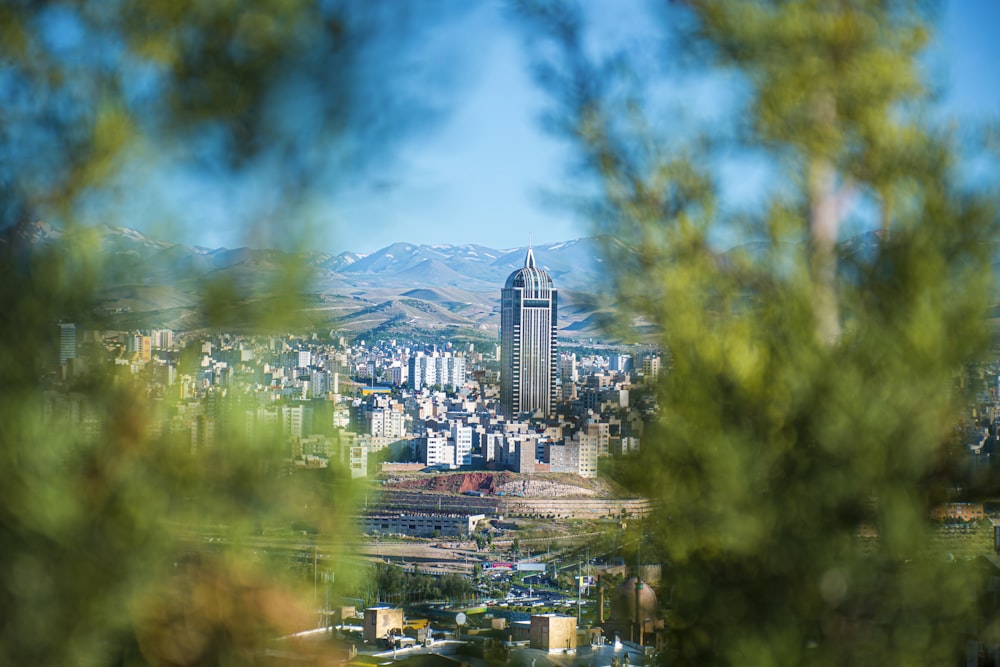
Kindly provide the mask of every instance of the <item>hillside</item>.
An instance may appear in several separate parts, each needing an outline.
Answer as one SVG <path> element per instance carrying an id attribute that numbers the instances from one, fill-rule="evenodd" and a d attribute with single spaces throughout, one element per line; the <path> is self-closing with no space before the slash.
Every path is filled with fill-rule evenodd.
<path id="1" fill-rule="evenodd" d="M 101 278 L 93 311 L 95 326 L 137 328 L 166 326 L 182 330 L 206 327 L 208 319 L 203 311 L 203 287 L 207 281 L 217 285 L 228 285 L 231 292 L 229 307 L 235 323 L 252 321 L 252 313 L 269 299 L 269 285 L 284 285 L 287 270 L 307 271 L 306 320 L 316 328 L 339 329 L 357 337 L 422 335 L 432 337 L 468 336 L 495 339 L 499 323 L 499 293 L 508 274 L 523 264 L 526 248 L 497 250 L 477 245 L 427 245 L 397 243 L 370 254 L 306 252 L 294 255 L 279 250 L 244 247 L 210 249 L 153 239 L 136 230 L 121 227 L 100 226 L 73 231 L 104 252 Z M 560 322 L 561 329 L 578 337 L 599 334 L 590 317 L 594 312 L 580 295 L 589 293 L 595 283 L 600 243 L 593 238 L 534 247 L 537 263 L 552 273 L 560 290 L 567 290 Z M 0 242 L 29 256 L 75 239 L 43 221 L 13 226 L 0 235 Z"/>
<path id="2" fill-rule="evenodd" d="M 336 329 L 360 338 L 386 337 L 495 340 L 499 325 L 499 294 L 508 274 L 522 266 L 527 248 L 493 249 L 477 245 L 395 243 L 374 253 L 288 253 L 280 250 L 243 247 L 210 249 L 153 239 L 131 228 L 104 226 L 87 228 L 68 233 L 38 221 L 13 226 L 0 234 L 0 244 L 32 256 L 63 243 L 79 246 L 79 236 L 105 253 L 93 313 L 94 326 L 130 328 L 169 327 L 181 330 L 203 328 L 209 321 L 203 309 L 206 281 L 230 291 L 227 307 L 234 326 L 253 323 L 256 310 L 269 307 L 271 286 L 285 286 L 290 272 L 303 277 L 306 322 L 317 329 Z M 537 264 L 551 274 L 560 293 L 559 324 L 560 340 L 570 343 L 591 338 L 608 338 L 608 325 L 617 321 L 616 305 L 609 289 L 601 249 L 615 239 L 587 238 L 533 247 Z M 844 241 L 839 248 L 844 259 L 858 259 L 876 253 L 880 238 L 871 232 Z M 658 332 L 649 322 L 632 322 L 612 330 L 611 337 L 630 343 L 653 342 Z M 766 256 L 767 243 L 748 243 L 720 254 L 720 266 Z"/>

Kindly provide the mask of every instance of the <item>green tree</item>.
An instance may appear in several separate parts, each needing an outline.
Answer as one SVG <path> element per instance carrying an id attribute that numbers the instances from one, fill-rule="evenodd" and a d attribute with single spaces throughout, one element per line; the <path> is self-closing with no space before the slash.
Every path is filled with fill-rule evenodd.
<path id="1" fill-rule="evenodd" d="M 395 137 L 429 117 L 419 81 L 391 93 L 407 46 L 415 41 L 435 10 L 370 3 L 199 0 L 101 3 L 70 0 L 58 3 L 5 2 L 0 14 L 0 268 L 0 480 L 0 663 L 25 665 L 254 664 L 264 643 L 315 623 L 313 563 L 307 580 L 281 557 L 256 556 L 246 542 L 251 535 L 298 523 L 341 545 L 356 488 L 336 468 L 318 476 L 283 476 L 281 441 L 267 434 L 249 437 L 225 419 L 229 407 L 220 406 L 218 448 L 193 452 L 191 444 L 151 430 L 160 409 L 142 383 L 102 365 L 77 378 L 69 396 L 57 373 L 56 322 L 76 322 L 82 331 L 115 327 L 101 303 L 106 278 L 141 285 L 145 267 L 105 246 L 91 222 L 119 223 L 135 216 L 166 233 L 196 224 L 193 201 L 179 208 L 147 196 L 149 181 L 170 182 L 179 174 L 222 190 L 256 186 L 269 202 L 234 220 L 249 245 L 302 249 L 308 236 L 313 204 L 339 182 L 385 156 Z M 193 326 L 270 333 L 296 329 L 308 272 L 295 260 L 260 269 L 260 282 L 178 276 L 178 284 L 200 304 Z M 102 424 L 99 434 L 89 435 L 73 412 L 59 406 L 74 400 Z M 43 228 L 43 220 L 56 230 L 50 243 L 35 243 Z M 340 587 L 353 569 L 336 567 Z"/>
<path id="2" fill-rule="evenodd" d="M 445 598 L 458 602 L 464 601 L 468 597 L 472 591 L 472 586 L 470 581 L 466 576 L 455 574 L 447 574 L 440 577 L 439 587 Z"/>
<path id="3" fill-rule="evenodd" d="M 658 556 L 669 565 L 673 606 L 669 616 L 672 664 L 953 664 L 964 647 L 964 633 L 975 624 L 976 568 L 931 554 L 928 507 L 943 497 L 949 480 L 941 475 L 942 451 L 964 409 L 956 380 L 966 364 L 982 359 L 988 347 L 987 311 L 996 223 L 995 202 L 957 179 L 953 139 L 928 122 L 920 60 L 934 17 L 922 2 L 691 1 L 657 15 L 699 77 L 724 72 L 730 85 L 748 93 L 733 114 L 742 122 L 694 136 L 677 136 L 654 103 L 652 73 L 626 50 L 603 62 L 594 58 L 581 14 L 565 3 L 522 2 L 522 16 L 555 47 L 539 55 L 538 76 L 558 102 L 553 124 L 574 139 L 599 193 L 588 205 L 597 229 L 615 239 L 607 248 L 625 323 L 639 316 L 657 324 L 672 363 L 657 391 L 662 412 L 633 466 L 631 481 L 660 503 L 652 536 Z M 720 198 L 712 162 L 737 149 L 768 158 L 778 183 L 755 211 L 732 214 Z M 845 245 L 844 224 L 853 200 L 856 219 L 869 210 L 876 232 Z M 759 244 L 723 254 L 716 239 L 734 232 Z M 863 528 L 878 532 L 874 549 L 858 538 Z"/>

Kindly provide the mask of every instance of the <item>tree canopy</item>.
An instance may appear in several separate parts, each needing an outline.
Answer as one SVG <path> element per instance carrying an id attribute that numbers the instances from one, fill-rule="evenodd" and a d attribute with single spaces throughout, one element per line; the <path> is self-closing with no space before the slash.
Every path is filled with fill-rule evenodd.
<path id="1" fill-rule="evenodd" d="M 58 376 L 58 322 L 77 323 L 81 332 L 103 329 L 106 313 L 98 307 L 102 278 L 122 270 L 93 225 L 135 216 L 148 227 L 169 232 L 198 224 L 197 201 L 163 203 L 146 189 L 152 181 L 192 179 L 231 194 L 228 209 L 249 245 L 300 249 L 308 237 L 316 199 L 387 156 L 394 141 L 435 118 L 435 96 L 401 67 L 438 9 L 418 4 L 201 0 L 193 2 L 11 2 L 0 7 L 0 369 L 0 636 L 0 663 L 41 665 L 166 664 L 254 664 L 272 640 L 315 623 L 316 538 L 338 558 L 357 489 L 341 469 L 288 477 L 282 467 L 282 441 L 269 431 L 250 435 L 240 429 L 246 407 L 214 400 L 196 420 L 202 432 L 217 428 L 219 447 L 199 449 L 190 436 L 171 432 L 162 402 L 144 380 L 107 364 L 83 368 L 68 383 Z M 267 332 L 294 330 L 306 271 L 289 261 L 262 287 L 212 277 L 196 285 L 203 322 Z M 337 585 L 348 585 L 356 569 L 337 561 Z M 261 535 L 279 534 L 292 545 L 260 548 Z M 38 243 L 42 220 L 58 232 Z M 301 546 L 313 559 L 307 564 L 289 554 Z M 78 344 L 102 348 L 107 341 L 87 339 Z"/>
<path id="2" fill-rule="evenodd" d="M 552 96 L 552 127 L 574 142 L 593 188 L 584 205 L 595 227 L 616 240 L 608 246 L 625 323 L 640 314 L 659 325 L 671 365 L 659 387 L 661 412 L 652 434 L 645 434 L 632 481 L 661 504 L 649 536 L 669 568 L 672 603 L 668 618 L 671 664 L 952 664 L 963 651 L 966 630 L 989 621 L 977 610 L 978 569 L 930 553 L 930 506 L 947 498 L 951 484 L 944 458 L 969 397 L 960 392 L 962 372 L 990 350 L 988 319 L 997 218 L 995 192 L 966 184 L 958 175 L 955 138 L 925 113 L 930 97 L 920 59 L 933 25 L 933 11 L 922 2 L 692 1 L 655 13 L 656 27 L 675 50 L 656 51 L 674 62 L 652 66 L 627 47 L 599 57 L 588 38 L 585 13 L 567 2 L 523 2 L 519 6 L 528 31 L 543 40 L 537 50 L 537 74 Z M 655 104 L 657 88 L 668 88 L 691 75 L 726 72 L 728 85 L 747 91 L 712 132 L 685 133 L 682 116 Z M 777 183 L 755 210 L 735 212 L 725 204 L 714 165 L 728 150 L 766 156 Z M 726 236 L 755 242 L 728 250 L 717 241 Z M 850 238 L 845 221 L 871 230 Z"/>

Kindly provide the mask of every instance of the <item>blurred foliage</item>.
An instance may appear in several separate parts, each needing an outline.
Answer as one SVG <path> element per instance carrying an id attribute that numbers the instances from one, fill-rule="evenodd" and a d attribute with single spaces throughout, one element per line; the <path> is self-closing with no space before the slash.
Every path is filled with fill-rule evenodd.
<path id="1" fill-rule="evenodd" d="M 367 604 L 391 603 L 398 604 L 414 601 L 437 600 L 446 600 L 457 603 L 473 599 L 476 593 L 472 580 L 465 575 L 453 573 L 441 575 L 420 574 L 418 565 L 411 573 L 393 564 L 376 564 L 371 566 L 368 578 L 369 584 L 374 590 L 357 591 Z"/>
<path id="2" fill-rule="evenodd" d="M 246 406 L 231 392 L 214 403 L 217 447 L 193 448 L 190 435 L 151 429 L 165 408 L 143 376 L 115 369 L 100 340 L 78 342 L 95 349 L 90 366 L 66 381 L 58 375 L 58 322 L 76 322 L 80 333 L 103 328 L 106 316 L 95 308 L 103 277 L 140 273 L 142 267 L 119 265 L 89 223 L 115 222 L 116 202 L 130 200 L 129 182 L 158 176 L 154 164 L 179 165 L 188 175 L 224 189 L 251 181 L 270 194 L 270 210 L 253 210 L 243 231 L 248 243 L 297 250 L 309 239 L 312 204 L 352 172 L 384 157 L 396 138 L 435 117 L 434 98 L 405 67 L 407 50 L 437 11 L 431 4 L 199 0 L 33 2 L 16 0 L 0 7 L 0 313 L 0 665 L 256 665 L 276 638 L 317 625 L 315 585 L 319 569 L 335 571 L 337 591 L 364 574 L 341 557 L 358 488 L 342 468 L 287 474 L 285 436 L 242 430 Z M 241 332 L 295 332 L 308 271 L 291 261 L 271 267 L 264 281 L 251 285 L 215 279 L 200 286 L 203 320 L 217 330 L 238 326 Z M 193 223 L 133 202 L 151 224 L 177 230 Z M 329 643 L 295 645 L 302 659 L 324 659 Z M 37 244 L 38 219 L 60 230 L 53 240 Z M 193 215 L 199 203 L 183 203 Z"/>
<path id="3" fill-rule="evenodd" d="M 312 607 L 314 567 L 295 565 L 288 553 L 323 541 L 324 568 L 337 570 L 344 585 L 352 581 L 352 568 L 342 560 L 342 544 L 359 490 L 341 468 L 287 474 L 284 459 L 289 454 L 283 433 L 247 434 L 238 427 L 245 418 L 238 396 L 219 398 L 215 420 L 217 447 L 194 449 L 189 431 L 155 433 L 150 426 L 163 417 L 164 402 L 151 395 L 147 377 L 96 364 L 74 379 L 69 391 L 52 375 L 55 322 L 61 317 L 87 321 L 91 297 L 88 267 L 102 256 L 84 246 L 59 243 L 35 254 L 10 242 L 3 244 L 3 384 L 0 388 L 0 479 L 0 664 L 255 664 L 266 644 L 317 623 Z M 290 529 L 308 524 L 319 536 L 308 538 Z M 89 431 L 84 412 L 101 426 Z"/>
<path id="4" fill-rule="evenodd" d="M 0 95 L 6 100 L 0 116 L 0 228 L 42 216 L 50 223 L 108 222 L 108 214 L 144 215 L 146 226 L 160 225 L 170 232 L 205 217 L 204 212 L 184 221 L 133 199 L 151 179 L 198 180 L 216 185 L 220 191 L 256 197 L 263 210 L 246 211 L 247 202 L 232 201 L 232 219 L 246 227 L 244 236 L 256 246 L 300 248 L 316 220 L 316 202 L 386 156 L 399 139 L 435 120 L 443 105 L 441 93 L 450 79 L 417 67 L 408 46 L 419 43 L 428 25 L 438 25 L 444 9 L 422 1 L 355 3 L 334 0 L 300 3 L 277 0 L 183 2 L 72 1 L 53 3 L 12 2 L 0 9 Z"/>
<path id="5" fill-rule="evenodd" d="M 659 386 L 660 416 L 627 477 L 661 505 L 650 534 L 673 587 L 668 663 L 701 665 L 955 664 L 963 654 L 966 640 L 991 620 L 977 605 L 984 586 L 979 568 L 936 549 L 928 508 L 946 499 L 950 483 L 943 453 L 968 399 L 959 391 L 963 369 L 989 352 L 987 317 L 997 221 L 995 191 L 972 189 L 958 179 L 951 136 L 927 122 L 920 58 L 935 18 L 925 2 L 691 1 L 659 13 L 661 34 L 676 40 L 676 67 L 706 78 L 721 70 L 750 92 L 735 111 L 736 132 L 719 125 L 716 136 L 679 136 L 652 102 L 654 86 L 670 86 L 626 47 L 604 58 L 593 54 L 582 13 L 568 2 L 521 2 L 521 15 L 529 33 L 544 40 L 538 48 L 538 76 L 555 100 L 554 126 L 574 140 L 599 194 L 587 206 L 598 232 L 606 233 L 623 322 L 640 315 L 658 323 L 672 364 Z M 735 216 L 720 198 L 712 160 L 733 148 L 767 154 L 781 183 L 758 210 Z M 842 230 L 852 206 L 869 210 L 875 232 L 846 241 Z M 734 229 L 757 243 L 722 253 L 715 239 Z"/>

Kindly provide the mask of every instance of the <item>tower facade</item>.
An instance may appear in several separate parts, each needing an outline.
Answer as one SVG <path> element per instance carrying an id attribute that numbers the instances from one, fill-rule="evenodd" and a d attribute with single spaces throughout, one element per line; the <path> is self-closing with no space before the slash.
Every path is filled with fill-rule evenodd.
<path id="1" fill-rule="evenodd" d="M 61 364 L 77 357 L 77 332 L 75 323 L 58 323 L 60 340 L 59 355 L 59 360 Z"/>
<path id="2" fill-rule="evenodd" d="M 536 267 L 533 250 L 529 247 L 524 267 L 512 273 L 507 280 L 501 294 L 501 374 L 500 411 L 505 417 L 512 418 L 524 412 L 550 414 L 554 403 L 558 361 L 557 338 L 557 292 L 548 273 Z"/>

